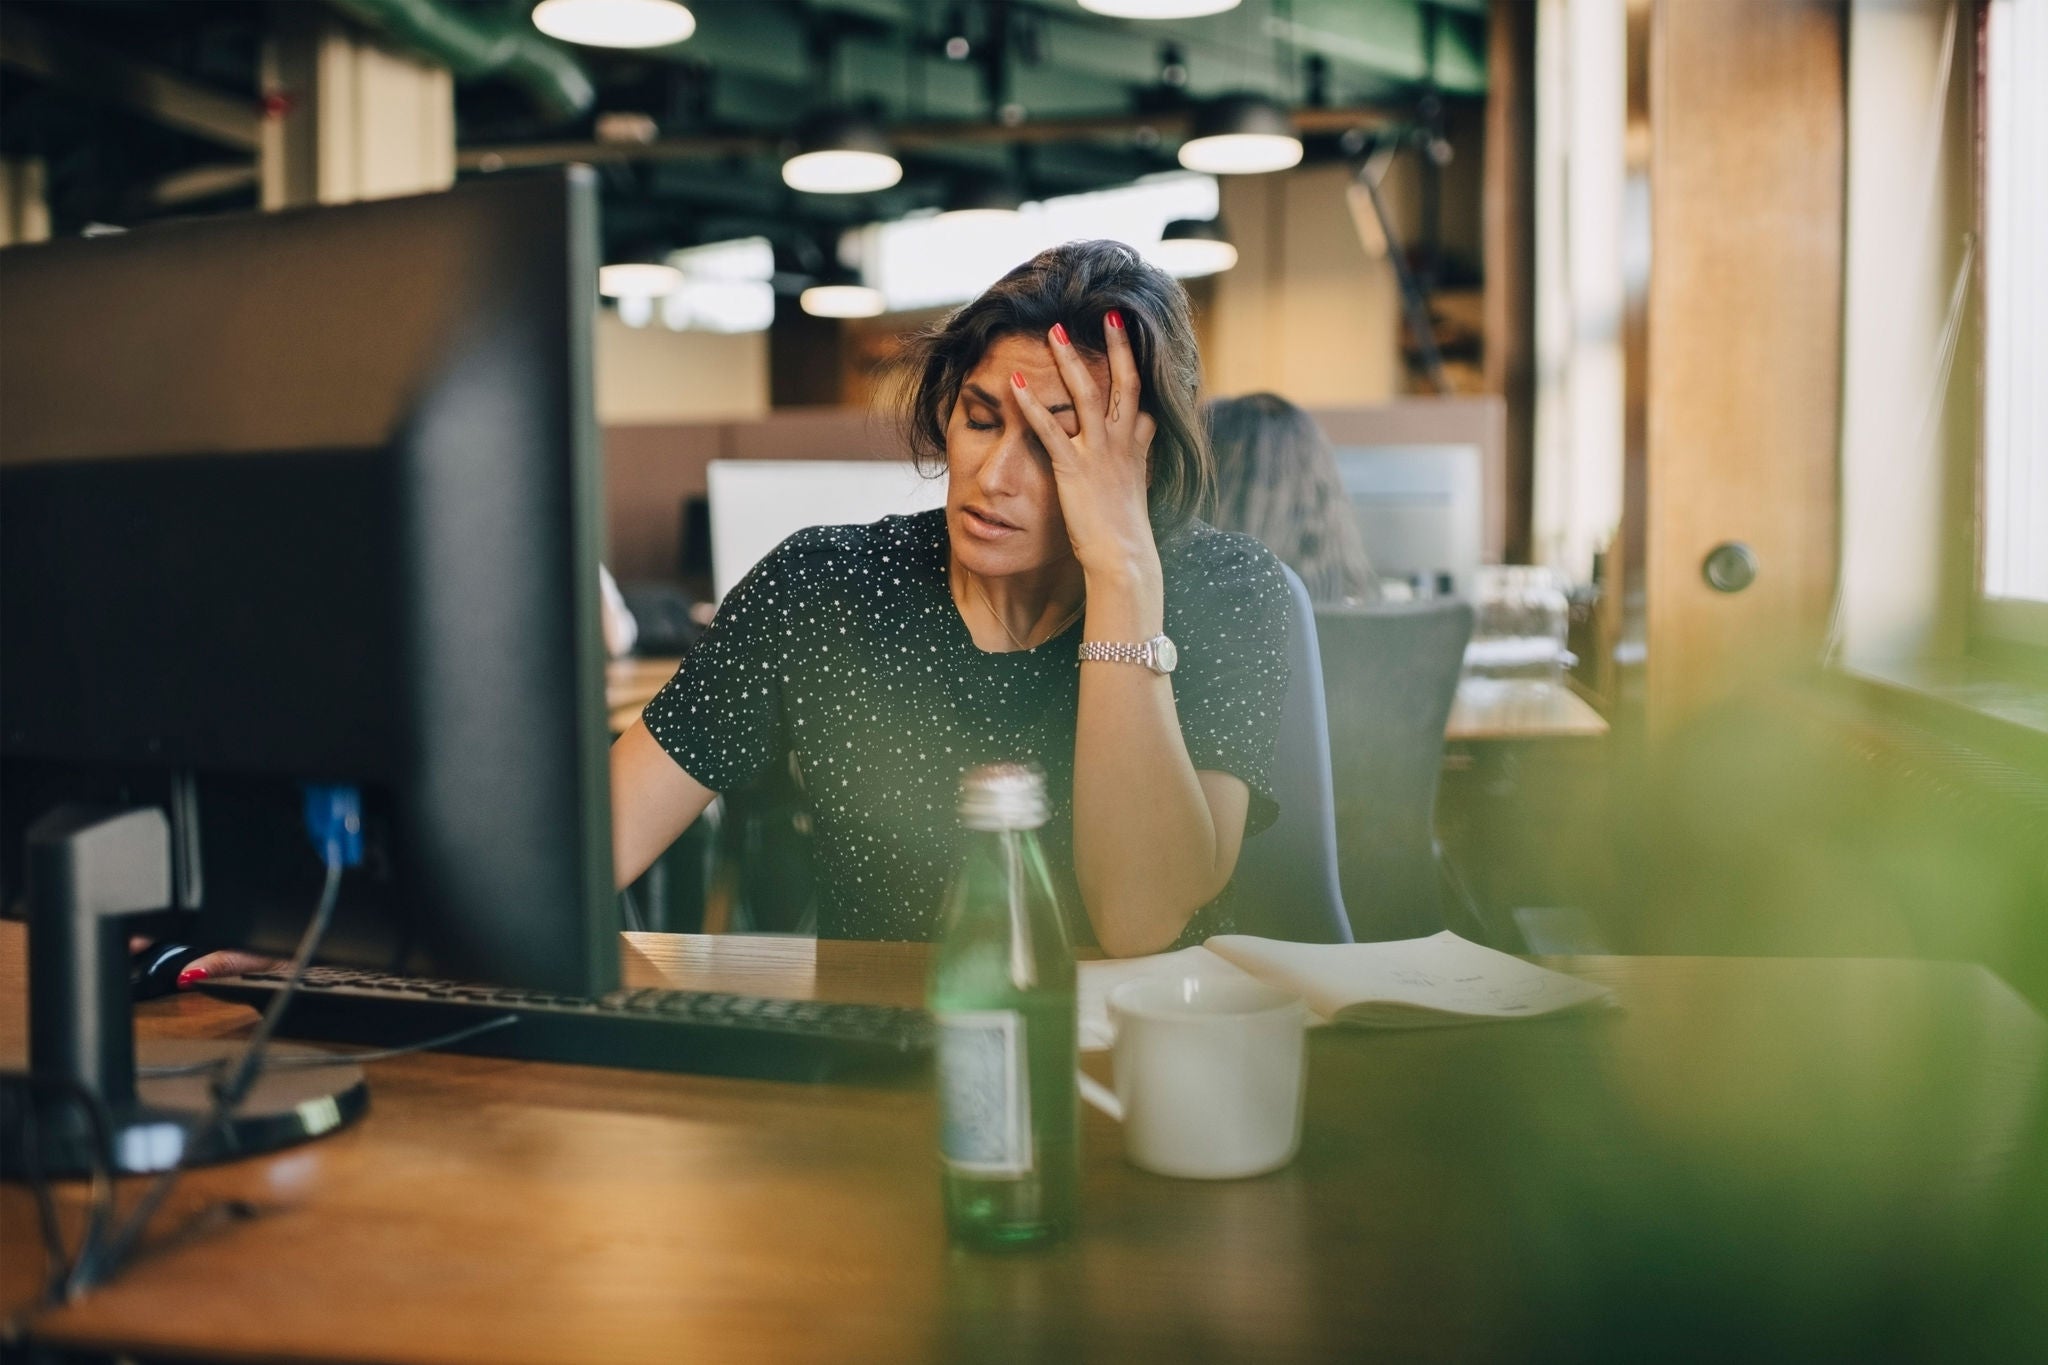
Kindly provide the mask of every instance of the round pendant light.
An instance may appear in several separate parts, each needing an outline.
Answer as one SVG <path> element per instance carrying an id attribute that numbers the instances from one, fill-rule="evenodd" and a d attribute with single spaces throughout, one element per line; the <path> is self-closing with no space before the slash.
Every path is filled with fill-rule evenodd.
<path id="1" fill-rule="evenodd" d="M 792 189 L 812 193 L 865 193 L 890 188 L 902 180 L 902 166 L 893 155 L 881 130 L 872 120 L 848 111 L 836 111 L 813 117 L 799 130 L 797 151 L 782 164 L 782 178 Z"/>
<path id="2" fill-rule="evenodd" d="M 825 318 L 864 318 L 878 316 L 885 311 L 885 299 L 880 290 L 859 283 L 821 283 L 804 289 L 799 297 L 799 304 L 807 314 Z"/>
<path id="3" fill-rule="evenodd" d="M 1106 16 L 1147 20 L 1168 20 L 1201 17 L 1221 13 L 1237 7 L 1241 0 L 1078 0 L 1081 8 Z"/>
<path id="4" fill-rule="evenodd" d="M 1286 110 L 1275 101 L 1259 95 L 1231 95 L 1204 104 L 1196 110 L 1191 121 L 1189 139 L 1179 148 L 1179 161 L 1186 169 L 1212 174 L 1257 174 L 1287 169 L 1301 162 L 1304 150 Z"/>
<path id="5" fill-rule="evenodd" d="M 691 11 L 677 0 L 543 0 L 531 11 L 534 24 L 543 33 L 558 40 L 588 46 L 631 49 L 666 46 L 686 40 L 693 34 L 697 23 Z"/>
<path id="6" fill-rule="evenodd" d="M 1177 278 L 1195 278 L 1231 269 L 1238 261 L 1237 250 L 1227 237 L 1219 220 L 1180 219 L 1167 224 L 1160 242 L 1147 254 L 1153 263 Z"/>
<path id="7" fill-rule="evenodd" d="M 667 261 L 667 251 L 650 244 L 645 247 L 629 249 L 614 256 L 610 262 L 600 266 L 598 284 L 600 294 L 614 298 L 654 298 L 668 294 L 680 286 L 683 279 L 681 270 Z"/>

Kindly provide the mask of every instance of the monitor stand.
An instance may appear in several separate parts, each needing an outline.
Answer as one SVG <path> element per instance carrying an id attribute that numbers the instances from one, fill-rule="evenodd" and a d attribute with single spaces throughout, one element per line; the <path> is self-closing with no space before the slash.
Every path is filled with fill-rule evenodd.
<path id="1" fill-rule="evenodd" d="M 103 1168 L 118 1173 L 144 1173 L 270 1152 L 337 1131 L 366 1111 L 369 1092 L 359 1067 L 336 1059 L 332 1065 L 275 1064 L 287 1058 L 320 1056 L 316 1049 L 272 1043 L 258 1081 L 232 1115 L 209 1127 L 213 1079 L 242 1054 L 242 1041 L 144 1041 L 138 1048 L 130 999 L 126 916 L 166 907 L 171 899 L 170 831 L 163 812 L 153 808 L 121 810 L 65 806 L 40 819 L 28 831 L 30 1063 L 26 1101 L 0 1130 L 0 1172 L 9 1178 L 83 1175 Z M 224 1065 L 169 1077 L 145 1074 L 161 1068 L 195 1068 L 215 1060 Z"/>

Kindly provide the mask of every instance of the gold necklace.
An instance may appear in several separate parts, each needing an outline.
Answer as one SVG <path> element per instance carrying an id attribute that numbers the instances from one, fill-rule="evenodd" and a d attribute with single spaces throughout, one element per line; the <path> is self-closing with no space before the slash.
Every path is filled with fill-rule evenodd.
<path id="1" fill-rule="evenodd" d="M 1012 632 L 1001 614 L 994 607 L 978 577 L 970 573 L 969 577 L 985 608 L 996 621 L 999 627 L 1018 651 L 1026 652 L 1035 647 L 1027 645 Z M 1046 641 L 1055 638 L 1074 623 L 1085 607 L 1085 595 L 1081 603 L 1045 636 Z"/>

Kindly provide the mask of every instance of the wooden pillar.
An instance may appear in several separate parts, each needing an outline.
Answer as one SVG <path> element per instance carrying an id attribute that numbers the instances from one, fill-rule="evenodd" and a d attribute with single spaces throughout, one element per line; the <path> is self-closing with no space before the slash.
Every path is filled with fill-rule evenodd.
<path id="1" fill-rule="evenodd" d="M 1506 561 L 1525 562 L 1529 559 L 1534 466 L 1535 41 L 1535 6 L 1526 0 L 1493 0 L 1489 22 L 1483 218 L 1484 319 L 1484 387 L 1505 399 L 1505 453 Z"/>
<path id="2" fill-rule="evenodd" d="M 1840 402 L 1845 130 L 1843 0 L 1655 0 L 1650 33 L 1652 260 L 1648 307 L 1646 574 L 1648 719 L 1653 731 L 1777 668 L 1819 659 L 1836 568 L 1838 411 Z M 1718 592 L 1702 574 L 1707 555 L 1724 541 L 1745 543 L 1757 556 L 1756 580 L 1741 592 Z"/>
<path id="3" fill-rule="evenodd" d="M 768 335 L 768 381 L 770 405 L 774 408 L 838 405 L 846 401 L 848 385 L 844 323 L 838 320 L 811 316 L 803 311 L 794 297 L 778 296 L 774 321 Z"/>
<path id="4" fill-rule="evenodd" d="M 267 108 L 259 149 L 261 203 L 267 209 L 315 203 L 338 203 L 443 189 L 455 181 L 454 87 L 449 71 L 383 46 L 317 7 L 280 6 L 261 56 L 260 75 Z"/>
<path id="5" fill-rule="evenodd" d="M 1362 242 L 1350 195 L 1352 172 L 1344 165 L 1325 165 L 1260 176 L 1223 177 L 1220 211 L 1239 253 L 1237 266 L 1213 278 L 1212 345 L 1204 353 L 1206 388 L 1210 396 L 1234 396 L 1267 389 L 1304 406 L 1347 406 L 1384 402 L 1401 393 L 1400 298 L 1391 263 Z M 1414 156 L 1398 158 L 1384 188 L 1403 241 L 1413 243 L 1418 215 Z"/>

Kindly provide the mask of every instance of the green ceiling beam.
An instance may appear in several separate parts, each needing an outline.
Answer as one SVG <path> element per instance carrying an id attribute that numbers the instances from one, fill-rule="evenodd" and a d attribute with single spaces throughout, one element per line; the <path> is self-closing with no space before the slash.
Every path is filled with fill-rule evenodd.
<path id="1" fill-rule="evenodd" d="M 1269 33 L 1333 60 L 1347 61 L 1409 84 L 1432 80 L 1442 89 L 1454 94 L 1479 94 L 1485 91 L 1485 17 L 1423 0 L 1293 0 L 1288 17 L 1274 15 L 1265 23 Z M 1435 24 L 1434 61 L 1428 43 L 1432 16 Z"/>
<path id="2" fill-rule="evenodd" d="M 1185 93 L 1198 98 L 1246 88 L 1289 100 L 1298 96 L 1298 58 L 1315 52 L 1330 63 L 1332 97 L 1339 103 L 1386 97 L 1391 86 L 1423 83 L 1431 74 L 1424 0 L 1298 0 L 1278 11 L 1266 0 L 1250 0 L 1238 10 L 1204 20 L 1164 23 L 1107 20 L 1083 12 L 1070 0 L 1020 0 L 1014 11 L 1041 16 L 1042 62 L 1012 67 L 1012 95 L 1034 117 L 1068 117 L 1122 108 L 1130 90 L 1156 83 L 1161 45 L 1170 40 L 1182 45 L 1190 78 Z M 975 65 L 910 51 L 906 36 L 921 11 L 907 0 L 812 0 L 813 15 L 845 17 L 853 30 L 839 42 L 828 87 L 821 90 L 812 67 L 800 11 L 787 6 L 712 0 L 699 6 L 698 34 L 679 48 L 727 78 L 743 75 L 753 89 L 783 86 L 780 109 L 740 108 L 719 88 L 719 116 L 743 121 L 829 98 L 880 100 L 896 117 L 967 118 L 985 116 L 979 73 Z M 1485 20 L 1481 9 L 1436 6 L 1435 76 L 1441 88 L 1454 95 L 1484 92 Z M 1282 71 L 1275 56 L 1290 46 L 1297 60 Z M 944 16 L 945 8 L 928 4 L 922 11 L 928 22 Z"/>
<path id="3" fill-rule="evenodd" d="M 546 115 L 565 122 L 590 110 L 596 92 L 580 60 L 538 32 L 526 15 L 462 11 L 442 0 L 331 0 L 344 13 L 379 30 L 404 47 L 448 68 L 458 80 L 498 76 L 522 87 Z"/>
<path id="4" fill-rule="evenodd" d="M 1485 90 L 1483 0 L 1453 6 L 1421 0 L 1249 0 L 1237 10 L 1202 20 L 1166 23 L 1107 20 L 1080 10 L 1073 0 L 1015 0 L 1011 12 L 1038 17 L 1040 61 L 1011 66 L 1010 95 L 1033 119 L 1090 117 L 1125 110 L 1132 92 L 1156 84 L 1162 43 L 1179 43 L 1189 75 L 1185 93 L 1195 99 L 1247 89 L 1291 102 L 1300 96 L 1300 59 L 1313 52 L 1328 61 L 1330 99 L 1341 105 L 1399 99 L 1400 89 L 1433 79 L 1448 93 L 1471 96 Z M 743 0 L 699 0 L 697 34 L 669 52 L 707 65 L 715 75 L 713 114 L 728 125 L 783 127 L 811 105 L 831 100 L 874 99 L 896 120 L 972 121 L 988 115 L 978 66 L 910 48 L 915 24 L 937 22 L 947 8 L 904 0 L 810 0 L 808 7 Z M 481 14 L 434 0 L 335 0 L 347 12 L 371 20 L 416 48 L 432 52 L 465 79 L 489 72 L 518 79 L 558 115 L 589 104 L 589 85 L 577 58 L 534 32 L 523 16 Z M 820 81 L 808 43 L 807 19 L 844 20 L 829 79 Z M 1434 16 L 1434 60 L 1428 46 Z"/>

